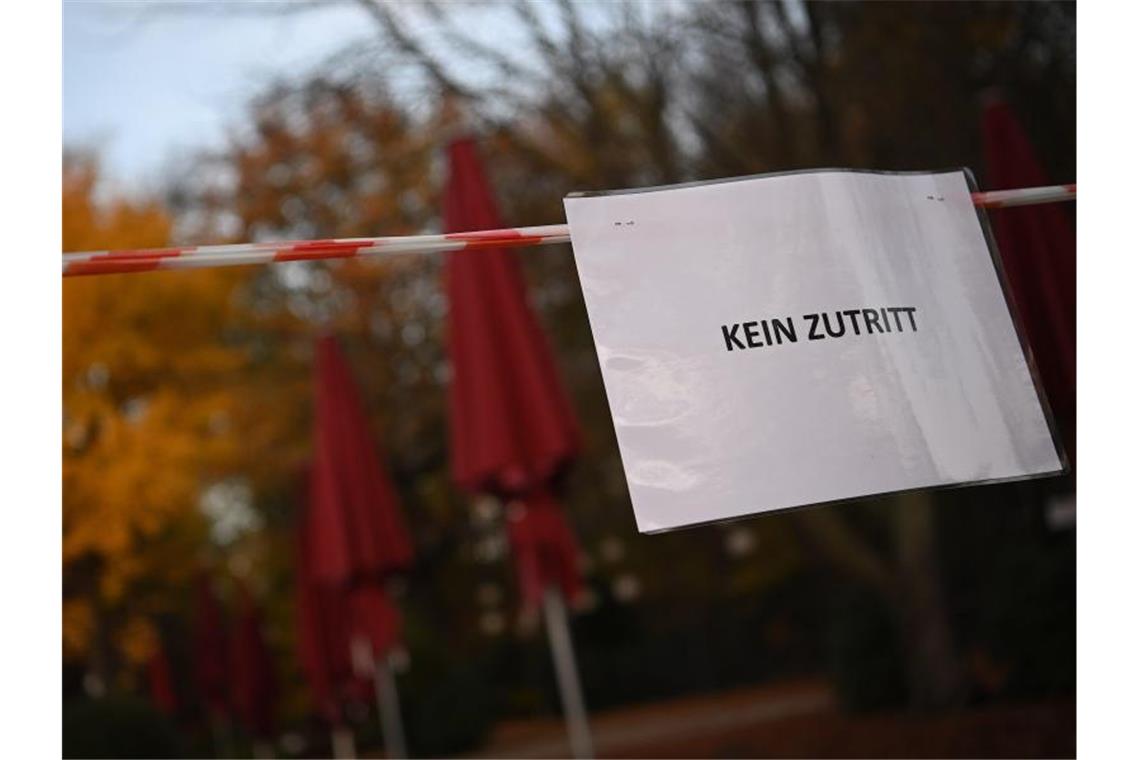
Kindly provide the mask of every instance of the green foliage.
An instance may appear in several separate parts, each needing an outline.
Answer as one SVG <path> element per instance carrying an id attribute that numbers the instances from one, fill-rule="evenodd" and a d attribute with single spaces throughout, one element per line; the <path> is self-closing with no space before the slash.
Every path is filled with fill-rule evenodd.
<path id="1" fill-rule="evenodd" d="M 1021 697 L 1057 693 L 1070 693 L 1076 688 L 1076 670 L 1071 659 L 1076 647 L 1075 589 L 1075 542 L 1045 551 L 1035 547 L 1014 545 L 997 557 L 991 573 L 992 583 L 983 593 L 983 629 L 987 631 L 996 657 L 1010 664 L 1009 682 L 1004 694 Z"/>
<path id="2" fill-rule="evenodd" d="M 495 717 L 494 703 L 488 696 L 489 675 L 484 661 L 477 658 L 463 657 L 440 647 L 424 647 L 412 650 L 412 667 L 406 677 L 401 678 L 400 685 L 409 748 L 414 756 L 424 757 L 450 756 L 475 750 L 486 736 Z"/>
<path id="3" fill-rule="evenodd" d="M 184 756 L 174 727 L 166 717 L 141 700 L 127 696 L 117 695 L 97 700 L 83 699 L 66 702 L 63 709 L 63 758 L 171 758 Z"/>
<path id="4" fill-rule="evenodd" d="M 1075 645 L 1076 641 L 1076 538 L 1074 530 L 1052 530 L 1045 524 L 1043 504 L 1051 495 L 1066 492 L 1066 482 L 1034 481 L 943 494 L 940 527 L 944 548 L 944 563 L 951 604 L 956 613 L 958 642 L 975 677 L 976 696 L 1001 698 L 1072 693 L 1076 683 Z"/>
<path id="5" fill-rule="evenodd" d="M 1024 118 L 1058 182 L 1075 176 L 1075 11 L 1065 3 L 720 3 L 605 3 L 586 15 L 579 4 L 516 3 L 502 7 L 530 42 L 526 66 L 475 39 L 480 5 L 432 5 L 412 34 L 388 4 L 374 4 L 383 63 L 374 69 L 364 59 L 266 88 L 222 151 L 198 157 L 169 196 L 169 214 L 154 203 L 93 203 L 94 172 L 69 172 L 65 178 L 64 243 L 70 249 L 156 245 L 168 242 L 172 216 L 191 241 L 398 234 L 438 229 L 441 153 L 460 109 L 482 130 L 482 149 L 508 225 L 557 223 L 564 193 L 825 165 L 910 169 L 981 164 L 976 106 L 989 87 L 1001 86 Z M 154 646 L 148 618 L 177 610 L 193 560 L 205 558 L 251 577 L 267 611 L 269 638 L 281 660 L 284 714 L 300 721 L 308 707 L 293 656 L 292 567 L 295 466 L 309 453 L 310 341 L 319 326 L 341 334 L 408 515 L 420 560 L 408 583 L 413 670 L 402 680 L 413 750 L 440 755 L 474 747 L 494 715 L 551 712 L 555 707 L 542 643 L 481 633 L 476 588 L 483 581 L 510 587 L 506 558 L 474 559 L 494 529 L 473 526 L 469 501 L 449 486 L 446 444 L 446 339 L 441 257 L 411 256 L 379 263 L 297 264 L 221 273 L 167 273 L 67 283 L 64 314 L 65 632 L 68 657 L 81 662 L 138 662 Z M 724 532 L 716 526 L 651 537 L 637 535 L 570 248 L 561 246 L 521 255 L 534 304 L 550 337 L 585 433 L 585 453 L 566 481 L 565 505 L 590 561 L 589 579 L 602 604 L 575 624 L 592 705 L 648 698 L 827 666 L 846 705 L 871 709 L 903 700 L 906 641 L 894 615 L 903 547 L 924 531 L 902 535 L 897 499 L 754 520 L 751 554 L 727 557 Z M 951 557 L 947 581 L 957 641 L 1013 668 L 1007 693 L 1031 694 L 1072 684 L 1071 550 L 1031 543 L 1024 532 L 996 530 L 1012 499 L 944 519 L 925 551 Z M 243 479 L 262 528 L 222 547 L 211 541 L 196 505 L 201 488 L 223 476 Z M 415 34 L 439 32 L 474 65 L 459 71 L 431 57 Z M 643 595 L 622 607 L 608 593 L 616 578 L 638 578 Z M 984 568 L 999 581 L 985 586 L 957 566 Z M 985 552 L 973 552 L 979 537 L 953 528 L 960 523 L 989 536 Z M 140 422 L 131 422 L 137 396 L 154 399 Z M 980 497 L 971 489 L 941 511 L 958 510 Z M 625 547 L 622 557 L 607 560 L 600 549 L 615 540 Z M 511 620 L 514 602 L 507 593 L 494 610 Z M 826 584 L 809 583 L 821 567 L 831 571 Z"/>
<path id="6" fill-rule="evenodd" d="M 841 702 L 846 709 L 857 712 L 894 708 L 905 701 L 906 693 L 901 643 L 889 610 L 878 597 L 859 588 L 845 587 L 833 596 L 826 635 L 828 664 L 833 684 Z"/>

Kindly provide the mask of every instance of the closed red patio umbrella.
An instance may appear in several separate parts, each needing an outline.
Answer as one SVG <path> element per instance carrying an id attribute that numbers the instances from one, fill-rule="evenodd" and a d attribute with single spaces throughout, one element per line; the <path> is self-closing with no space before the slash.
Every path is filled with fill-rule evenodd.
<path id="1" fill-rule="evenodd" d="M 382 586 L 374 584 L 353 588 L 347 595 L 347 613 L 349 629 L 356 638 L 365 640 L 371 647 L 374 652 L 387 653 L 400 644 L 402 631 L 402 622 L 399 610 L 392 602 Z"/>
<path id="2" fill-rule="evenodd" d="M 359 641 L 372 645 L 364 656 L 387 652 L 399 642 L 400 628 L 399 610 L 389 602 L 380 585 L 373 583 L 352 587 L 322 582 L 312 575 L 311 525 L 314 511 L 309 504 L 309 476 L 306 471 L 302 491 L 302 513 L 297 523 L 295 578 L 297 641 L 299 660 L 318 712 L 331 727 L 334 757 L 346 758 L 355 756 L 352 735 L 344 720 L 344 704 L 350 700 L 367 698 L 367 682 L 362 682 L 360 669 L 353 661 L 361 656 Z M 373 688 L 389 688 L 386 683 L 374 684 Z M 375 671 L 375 663 L 370 661 L 369 666 Z"/>
<path id="3" fill-rule="evenodd" d="M 1014 301 L 1026 331 L 1047 397 L 1063 438 L 1071 462 L 1075 465 L 1076 399 L 1076 246 L 1075 230 L 1068 210 L 1058 203 L 990 210 L 990 217 Z M 1049 181 L 1026 134 L 1008 104 L 998 97 L 991 97 L 984 106 L 983 125 L 987 188 L 994 190 L 1048 185 Z"/>
<path id="4" fill-rule="evenodd" d="M 449 393 L 450 411 L 451 467 L 454 480 L 468 492 L 518 496 L 545 485 L 568 465 L 580 449 L 580 430 L 559 376 L 549 344 L 527 299 L 524 281 L 513 252 L 508 249 L 483 249 L 451 253 L 446 264 L 446 284 L 449 303 L 448 345 L 453 373 Z M 449 175 L 444 202 L 445 227 L 448 234 L 504 227 L 471 138 L 453 141 L 449 151 Z"/>
<path id="5" fill-rule="evenodd" d="M 532 605 L 540 601 L 547 586 L 556 587 L 565 598 L 573 599 L 577 597 L 583 587 L 577 565 L 577 545 L 572 532 L 557 503 L 547 490 L 539 489 L 529 495 L 525 505 L 515 504 L 513 509 L 508 510 L 507 531 L 514 558 L 522 598 Z"/>
<path id="6" fill-rule="evenodd" d="M 201 572 L 195 579 L 195 609 L 193 622 L 192 639 L 194 670 L 194 680 L 200 697 L 212 718 L 223 716 L 228 712 L 228 686 L 227 681 L 228 659 L 227 635 L 224 612 L 210 578 Z"/>
<path id="7" fill-rule="evenodd" d="M 528 302 L 522 274 L 512 251 L 505 249 L 482 249 L 450 253 L 446 268 L 446 285 L 449 302 L 449 349 L 452 371 L 449 393 L 451 464 L 454 481 L 470 493 L 490 493 L 510 503 L 509 533 L 524 606 L 543 605 L 572 746 L 577 757 L 593 754 L 562 597 L 579 591 L 576 542 L 551 492 L 552 484 L 580 451 L 580 431 L 554 362 L 553 353 Z M 504 227 L 472 138 L 461 138 L 449 146 L 449 175 L 444 200 L 445 232 L 453 234 Z"/>
<path id="8" fill-rule="evenodd" d="M 264 638 L 261 614 L 250 592 L 243 584 L 239 584 L 238 592 L 239 606 L 231 642 L 231 702 L 235 716 L 250 735 L 263 742 L 273 735 L 277 690 L 277 683 L 273 660 Z"/>
<path id="9" fill-rule="evenodd" d="M 386 747 L 390 756 L 406 756 L 394 679 L 386 655 L 399 637 L 399 612 L 389 601 L 384 588 L 391 574 L 409 568 L 413 558 L 412 544 L 400 511 L 399 498 L 382 464 L 380 448 L 369 427 L 365 405 L 337 339 L 327 334 L 317 340 L 315 362 L 314 457 L 309 481 L 304 550 L 306 575 L 322 605 L 333 608 L 348 641 L 337 643 L 361 675 L 369 669 L 375 686 Z"/>
<path id="10" fill-rule="evenodd" d="M 192 653 L 195 685 L 206 711 L 216 754 L 222 756 L 228 753 L 229 731 L 228 669 L 229 665 L 228 633 L 223 608 L 217 596 L 211 578 L 202 571 L 195 579 L 195 601 L 192 628 Z"/>
<path id="11" fill-rule="evenodd" d="M 166 715 L 173 716 L 177 712 L 178 704 L 177 696 L 174 687 L 170 664 L 161 641 L 147 663 L 147 682 L 152 702 Z"/>
<path id="12" fill-rule="evenodd" d="M 369 428 L 367 412 L 337 339 L 329 334 L 317 339 L 315 368 L 314 453 L 310 484 L 311 569 L 314 580 L 323 583 L 345 585 L 383 580 L 392 572 L 408 568 L 413 558 L 412 545 L 400 511 L 399 499 L 381 463 L 380 450 Z"/>
<path id="13" fill-rule="evenodd" d="M 350 672 L 348 637 L 336 628 L 341 621 L 341 616 L 330 613 L 321 595 L 313 584 L 298 579 L 296 586 L 296 631 L 298 658 L 318 713 L 331 725 L 336 726 L 343 722 L 340 700 L 338 694 L 338 685 Z"/>
<path id="14" fill-rule="evenodd" d="M 295 617 L 298 658 L 318 713 L 331 726 L 333 753 L 336 758 L 355 757 L 351 732 L 346 728 L 343 711 L 343 704 L 353 676 L 351 662 L 349 630 L 347 626 L 346 595 L 342 588 L 316 583 L 310 574 L 308 543 L 308 505 L 297 525 L 297 560 L 295 564 Z"/>

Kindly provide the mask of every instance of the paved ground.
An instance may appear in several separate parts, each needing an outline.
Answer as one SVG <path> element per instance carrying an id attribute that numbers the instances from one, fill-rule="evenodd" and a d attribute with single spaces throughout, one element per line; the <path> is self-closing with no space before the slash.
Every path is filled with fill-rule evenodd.
<path id="1" fill-rule="evenodd" d="M 700 696 L 595 713 L 591 721 L 597 756 L 622 758 L 645 757 L 668 758 L 701 757 L 1070 757 L 1075 755 L 1075 703 L 1071 699 L 1029 704 L 1011 704 L 939 714 L 884 713 L 856 716 L 840 714 L 825 682 L 802 681 Z M 562 724 L 558 719 L 500 723 L 485 748 L 471 757 L 520 758 L 556 758 L 570 755 Z"/>
<path id="2" fill-rule="evenodd" d="M 834 703 L 830 691 L 824 684 L 815 682 L 796 682 L 667 701 L 591 714 L 591 727 L 598 757 L 638 757 L 645 748 L 683 744 L 782 719 L 834 712 Z M 522 758 L 552 758 L 567 757 L 569 752 L 563 725 L 558 719 L 503 723 L 496 728 L 487 747 L 475 757 Z"/>

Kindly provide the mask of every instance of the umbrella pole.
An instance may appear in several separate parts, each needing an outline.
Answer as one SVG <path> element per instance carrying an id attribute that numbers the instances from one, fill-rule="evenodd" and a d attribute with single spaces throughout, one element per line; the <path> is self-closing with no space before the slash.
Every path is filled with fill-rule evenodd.
<path id="1" fill-rule="evenodd" d="M 387 758 L 409 758 L 407 750 L 399 704 L 399 698 L 394 675 L 388 656 L 383 655 L 374 658 L 374 681 L 378 710 Z"/>
<path id="2" fill-rule="evenodd" d="M 211 738 L 215 757 L 220 758 L 224 758 L 232 756 L 230 745 L 230 734 L 228 722 L 222 714 L 212 711 L 210 719 Z"/>
<path id="3" fill-rule="evenodd" d="M 331 735 L 332 755 L 337 760 L 353 760 L 356 756 L 354 737 L 350 729 L 345 726 L 335 726 L 332 730 Z"/>
<path id="4" fill-rule="evenodd" d="M 594 757 L 594 749 L 583 695 L 578 673 L 565 603 L 560 592 L 548 586 L 543 595 L 543 606 L 544 620 L 556 673 L 556 677 L 573 756 L 580 759 Z"/>

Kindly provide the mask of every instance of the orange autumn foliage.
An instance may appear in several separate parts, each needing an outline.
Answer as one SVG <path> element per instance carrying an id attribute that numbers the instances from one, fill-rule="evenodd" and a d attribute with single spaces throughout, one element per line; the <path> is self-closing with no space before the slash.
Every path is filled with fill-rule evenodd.
<path id="1" fill-rule="evenodd" d="M 162 273 L 68 279 L 63 282 L 63 467 L 64 657 L 84 658 L 97 640 L 113 657 L 136 663 L 148 656 L 154 640 L 150 619 L 182 600 L 172 599 L 169 590 L 184 585 L 195 568 L 195 555 L 204 544 L 207 526 L 197 507 L 202 486 L 241 467 L 245 449 L 233 434 L 232 420 L 243 389 L 224 381 L 248 362 L 243 350 L 228 346 L 222 338 L 235 311 L 234 290 L 247 274 L 224 269 L 191 273 Z M 98 166 L 90 156 L 65 156 L 63 187 L 63 239 L 65 251 L 160 246 L 169 243 L 172 222 L 156 200 L 99 199 Z"/>

